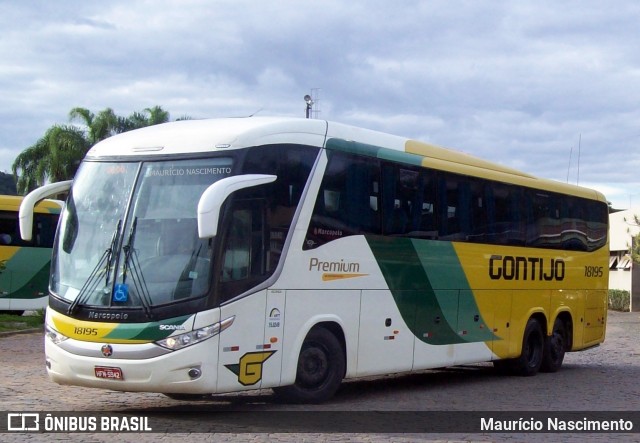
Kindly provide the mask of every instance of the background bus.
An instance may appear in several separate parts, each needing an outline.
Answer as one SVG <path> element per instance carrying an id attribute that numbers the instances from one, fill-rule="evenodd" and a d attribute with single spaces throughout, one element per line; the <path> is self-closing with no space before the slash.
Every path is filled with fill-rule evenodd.
<path id="1" fill-rule="evenodd" d="M 54 247 L 45 346 L 48 375 L 58 383 L 117 390 L 163 392 L 175 398 L 269 387 L 291 401 L 318 402 L 332 397 L 343 379 L 491 361 L 501 370 L 526 375 L 559 370 L 566 351 L 576 351 L 602 343 L 605 334 L 608 261 L 608 206 L 604 197 L 596 191 L 542 179 L 468 155 L 408 139 L 324 121 L 306 119 L 250 118 L 175 122 L 116 135 L 91 148 L 73 181 L 49 185 L 28 195 L 21 208 L 21 230 L 29 235 L 29 205 L 47 195 L 71 188 Z"/>
<path id="2" fill-rule="evenodd" d="M 18 196 L 1 195 L 0 203 L 0 312 L 20 315 L 26 310 L 33 310 L 45 308 L 48 302 L 48 288 L 51 252 L 59 216 L 61 210 L 62 202 L 51 200 L 42 201 L 35 208 L 35 216 L 33 225 L 32 240 L 26 241 L 21 239 L 19 228 L 18 211 L 23 198 Z"/>

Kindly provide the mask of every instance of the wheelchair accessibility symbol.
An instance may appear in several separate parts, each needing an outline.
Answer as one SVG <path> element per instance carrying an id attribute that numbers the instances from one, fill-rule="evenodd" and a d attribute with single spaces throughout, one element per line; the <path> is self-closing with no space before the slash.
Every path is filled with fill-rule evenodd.
<path id="1" fill-rule="evenodd" d="M 123 303 L 128 301 L 128 284 L 116 284 L 114 290 L 112 297 L 112 300 L 115 302 Z"/>

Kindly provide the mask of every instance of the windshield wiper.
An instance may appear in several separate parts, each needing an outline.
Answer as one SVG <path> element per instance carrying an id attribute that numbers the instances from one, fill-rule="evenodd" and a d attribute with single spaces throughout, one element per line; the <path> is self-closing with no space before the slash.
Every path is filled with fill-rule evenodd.
<path id="1" fill-rule="evenodd" d="M 137 228 L 138 217 L 135 217 L 131 227 L 127 244 L 123 248 L 124 254 L 123 275 L 122 280 L 123 284 L 126 284 L 127 272 L 130 268 L 132 272 L 132 279 L 139 299 L 147 318 L 152 319 L 153 315 L 151 309 L 152 302 L 147 285 L 141 270 L 137 253 L 134 248 L 135 235 Z"/>
<path id="2" fill-rule="evenodd" d="M 71 303 L 67 311 L 68 316 L 74 314 L 78 306 L 85 303 L 98 286 L 100 279 L 100 273 L 106 262 L 105 277 L 105 287 L 109 287 L 109 281 L 114 254 L 118 239 L 121 230 L 122 220 L 118 220 L 116 229 L 112 235 L 112 238 L 109 246 L 103 253 L 101 257 L 83 285 L 75 298 Z"/>

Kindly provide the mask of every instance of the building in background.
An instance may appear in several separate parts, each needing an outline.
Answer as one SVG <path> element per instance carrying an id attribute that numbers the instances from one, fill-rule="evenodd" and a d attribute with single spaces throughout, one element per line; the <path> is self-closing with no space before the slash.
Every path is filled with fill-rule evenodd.
<path id="1" fill-rule="evenodd" d="M 634 266 L 629 253 L 630 247 L 632 243 L 632 238 L 640 233 L 640 227 L 634 223 L 634 215 L 640 215 L 640 207 L 636 207 L 630 209 L 610 214 L 610 237 L 609 288 L 629 291 L 631 295 L 631 311 L 640 311 L 640 265 Z"/>

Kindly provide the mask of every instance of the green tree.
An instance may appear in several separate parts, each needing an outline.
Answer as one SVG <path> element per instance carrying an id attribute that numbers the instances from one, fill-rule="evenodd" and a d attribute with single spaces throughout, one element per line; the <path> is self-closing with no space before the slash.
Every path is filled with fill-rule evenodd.
<path id="1" fill-rule="evenodd" d="M 144 127 L 168 122 L 170 119 L 170 113 L 159 106 L 155 106 L 151 108 L 145 108 L 145 110 L 141 112 L 134 112 L 129 117 L 122 119 L 121 123 L 124 131 L 129 130 L 136 129 Z"/>
<path id="2" fill-rule="evenodd" d="M 631 242 L 630 249 L 629 253 L 633 262 L 640 265 L 640 235 L 636 235 L 631 237 Z M 637 214 L 633 216 L 633 221 L 630 222 L 625 219 L 626 222 L 636 226 L 640 226 L 640 218 Z M 627 230 L 630 232 L 630 229 Z"/>
<path id="3" fill-rule="evenodd" d="M 86 129 L 86 137 L 91 146 L 98 142 L 118 133 L 124 132 L 128 130 L 125 126 L 125 119 L 117 116 L 111 108 L 107 108 L 96 114 L 85 108 L 76 107 L 70 111 L 69 115 L 70 121 L 79 121 L 85 125 Z"/>
<path id="4" fill-rule="evenodd" d="M 81 161 L 92 146 L 102 140 L 119 133 L 169 121 L 169 113 L 158 105 L 140 112 L 134 112 L 128 117 L 117 116 L 111 108 L 107 108 L 95 114 L 88 109 L 79 107 L 73 108 L 69 114 L 70 121 L 82 123 L 83 128 L 75 125 L 55 125 L 47 130 L 42 138 L 17 156 L 12 166 L 13 173 L 16 178 L 18 194 L 24 194 L 48 182 L 67 180 L 73 178 Z"/>
<path id="5" fill-rule="evenodd" d="M 85 136 L 84 131 L 73 126 L 65 125 L 54 125 L 46 131 L 43 137 L 30 147 L 26 149 L 17 156 L 12 166 L 12 171 L 17 180 L 17 188 L 18 194 L 25 194 L 48 181 L 53 182 L 69 179 L 74 176 L 80 162 L 90 147 L 89 143 Z"/>

